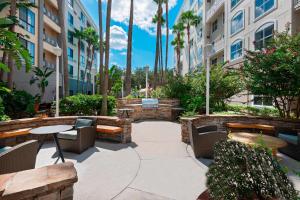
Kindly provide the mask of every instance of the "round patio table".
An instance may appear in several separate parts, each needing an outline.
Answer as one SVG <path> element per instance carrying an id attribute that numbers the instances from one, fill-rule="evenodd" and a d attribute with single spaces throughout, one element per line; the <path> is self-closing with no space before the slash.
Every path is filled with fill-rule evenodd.
<path id="1" fill-rule="evenodd" d="M 44 143 L 44 140 L 47 135 L 52 135 L 54 139 L 55 145 L 56 143 L 57 150 L 59 154 L 59 156 L 62 160 L 62 162 L 65 162 L 63 154 L 57 137 L 58 133 L 61 132 L 67 131 L 72 129 L 73 127 L 69 125 L 56 125 L 52 126 L 45 126 L 37 128 L 30 130 L 30 133 L 34 135 L 39 135 L 43 136 L 41 141 L 39 145 L 38 152 L 39 152 L 41 148 Z"/>
<path id="2" fill-rule="evenodd" d="M 266 135 L 252 133 L 242 132 L 233 132 L 235 133 L 231 133 L 228 135 L 229 139 L 243 143 L 249 145 L 256 145 L 261 143 L 261 142 L 267 146 L 265 147 L 272 149 L 272 153 L 274 157 L 277 157 L 277 152 L 279 147 L 280 148 L 287 146 L 287 142 L 279 138 L 274 137 Z"/>

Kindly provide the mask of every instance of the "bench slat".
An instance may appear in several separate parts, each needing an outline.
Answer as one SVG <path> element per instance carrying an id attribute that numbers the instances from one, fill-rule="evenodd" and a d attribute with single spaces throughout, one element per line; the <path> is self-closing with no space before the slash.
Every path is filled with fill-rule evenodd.
<path id="1" fill-rule="evenodd" d="M 97 132 L 101 133 L 112 134 L 119 134 L 123 132 L 123 129 L 121 127 L 109 126 L 101 125 L 97 125 Z"/>
<path id="2" fill-rule="evenodd" d="M 226 127 L 231 128 L 249 129 L 259 129 L 263 130 L 274 131 L 275 129 L 275 127 L 270 125 L 258 124 L 252 124 L 236 123 L 226 123 Z"/>
<path id="3" fill-rule="evenodd" d="M 0 139 L 2 139 L 14 137 L 26 135 L 27 135 L 31 134 L 28 132 L 32 129 L 30 128 L 23 128 L 25 129 L 20 129 L 9 131 L 4 132 L 0 132 Z"/>

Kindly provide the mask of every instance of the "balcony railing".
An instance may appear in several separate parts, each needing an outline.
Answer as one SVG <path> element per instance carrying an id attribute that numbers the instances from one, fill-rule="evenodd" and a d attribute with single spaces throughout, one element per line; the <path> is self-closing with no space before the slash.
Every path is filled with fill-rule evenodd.
<path id="1" fill-rule="evenodd" d="M 59 20 L 58 16 L 54 14 L 44 7 L 44 14 L 47 16 L 54 22 L 58 25 L 59 25 Z"/>
<path id="2" fill-rule="evenodd" d="M 225 0 L 216 0 L 210 8 L 206 13 L 206 22 L 208 22 L 224 4 L 225 2 Z"/>
<path id="3" fill-rule="evenodd" d="M 294 0 L 294 5 L 295 9 L 300 10 L 300 0 Z"/>
<path id="4" fill-rule="evenodd" d="M 221 38 L 221 39 L 213 41 L 212 44 L 211 56 L 223 50 L 225 45 L 225 41 L 224 38 Z"/>
<path id="5" fill-rule="evenodd" d="M 57 38 L 52 37 L 46 34 L 44 34 L 44 41 L 52 45 L 52 46 L 56 46 L 58 42 L 57 43 Z"/>
<path id="6" fill-rule="evenodd" d="M 54 69 L 56 68 L 56 64 L 54 63 L 49 62 L 45 60 L 43 62 L 43 66 L 47 68 Z"/>

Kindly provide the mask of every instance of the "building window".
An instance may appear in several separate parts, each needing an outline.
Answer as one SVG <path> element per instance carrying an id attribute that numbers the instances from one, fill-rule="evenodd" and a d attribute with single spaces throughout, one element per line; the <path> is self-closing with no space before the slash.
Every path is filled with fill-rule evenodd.
<path id="1" fill-rule="evenodd" d="M 22 7 L 20 7 L 19 12 L 19 25 L 23 28 L 29 32 L 33 34 L 35 34 L 35 14 L 30 10 L 26 8 Z"/>
<path id="2" fill-rule="evenodd" d="M 74 24 L 74 16 L 73 18 L 72 14 L 68 13 L 68 23 L 72 28 Z"/>
<path id="3" fill-rule="evenodd" d="M 233 17 L 231 21 L 231 35 L 232 35 L 240 31 L 244 28 L 244 12 L 242 11 L 240 11 L 236 13 Z"/>
<path id="4" fill-rule="evenodd" d="M 231 8 L 233 8 L 242 0 L 231 0 Z"/>
<path id="5" fill-rule="evenodd" d="M 273 38 L 274 28 L 274 23 L 268 23 L 264 25 L 255 32 L 255 47 L 256 51 L 257 49 L 259 50 L 267 46 L 267 43 Z"/>
<path id="6" fill-rule="evenodd" d="M 73 77 L 74 71 L 73 70 L 73 66 L 72 65 L 68 65 L 68 70 L 70 78 L 71 77 Z"/>
<path id="7" fill-rule="evenodd" d="M 81 12 L 80 15 L 80 21 L 84 24 L 86 20 L 86 18 L 83 12 Z"/>
<path id="8" fill-rule="evenodd" d="M 83 53 L 84 55 L 85 51 L 85 44 L 81 41 L 80 45 L 81 53 Z"/>
<path id="9" fill-rule="evenodd" d="M 68 42 L 72 44 L 74 43 L 74 33 L 72 31 L 68 31 Z"/>
<path id="10" fill-rule="evenodd" d="M 74 0 L 68 0 L 68 4 L 72 9 L 74 6 Z"/>
<path id="11" fill-rule="evenodd" d="M 85 56 L 84 55 L 80 55 L 80 65 L 84 67 L 85 65 Z"/>
<path id="12" fill-rule="evenodd" d="M 74 95 L 74 91 L 73 90 L 69 90 L 69 95 L 72 96 Z"/>
<path id="13" fill-rule="evenodd" d="M 242 40 L 238 40 L 233 43 L 232 44 L 230 50 L 231 50 L 230 55 L 231 60 L 234 60 L 242 57 L 243 53 L 243 42 Z"/>
<path id="14" fill-rule="evenodd" d="M 68 53 L 67 51 L 69 60 L 73 60 L 73 48 L 72 50 L 69 46 L 68 49 Z"/>
<path id="15" fill-rule="evenodd" d="M 218 20 L 215 20 L 212 25 L 212 33 L 214 33 L 218 28 Z"/>
<path id="16" fill-rule="evenodd" d="M 256 106 L 273 106 L 273 101 L 271 97 L 270 97 L 255 95 L 253 101 L 253 105 Z"/>
<path id="17" fill-rule="evenodd" d="M 24 47 L 24 48 L 28 49 L 28 51 L 30 55 L 32 60 L 32 64 L 34 64 L 35 56 L 35 47 L 34 43 L 28 41 L 22 38 L 19 38 L 20 41 Z"/>
<path id="18" fill-rule="evenodd" d="M 275 7 L 275 2 L 276 4 L 275 0 L 255 0 L 255 18 L 257 18 L 263 15 Z"/>

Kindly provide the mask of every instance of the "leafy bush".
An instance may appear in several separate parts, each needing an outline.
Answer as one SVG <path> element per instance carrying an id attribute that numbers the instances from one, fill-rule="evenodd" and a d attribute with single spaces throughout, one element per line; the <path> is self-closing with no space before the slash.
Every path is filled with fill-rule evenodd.
<path id="1" fill-rule="evenodd" d="M 0 98 L 0 121 L 5 121 L 10 119 L 5 113 L 4 111 L 5 109 L 3 105 L 3 101 L 1 97 Z"/>
<path id="2" fill-rule="evenodd" d="M 12 91 L 5 87 L 0 85 L 0 95 L 3 101 L 4 111 L 4 113 L 10 117 L 10 118 L 15 119 L 30 117 L 33 117 L 35 113 L 34 108 L 34 97 L 30 94 L 25 91 L 20 91 L 14 90 Z"/>
<path id="3" fill-rule="evenodd" d="M 158 87 L 158 88 L 152 91 L 151 93 L 151 97 L 154 98 L 166 98 L 167 97 L 164 92 L 162 88 L 160 87 Z"/>
<path id="4" fill-rule="evenodd" d="M 236 113 L 248 114 L 256 116 L 271 117 L 278 117 L 280 116 L 279 112 L 276 108 L 268 107 L 257 107 L 253 106 L 237 105 L 228 104 L 227 106 L 226 104 L 226 111 L 232 111 Z"/>
<path id="5" fill-rule="evenodd" d="M 71 96 L 64 98 L 60 101 L 60 111 L 62 115 L 95 115 L 100 114 L 102 103 L 102 96 L 98 95 L 92 95 L 76 94 L 78 95 Z M 111 114 L 113 113 L 113 110 L 116 106 L 116 101 L 115 97 L 109 96 L 108 97 L 108 113 Z"/>
<path id="6" fill-rule="evenodd" d="M 297 199 L 297 193 L 293 186 L 282 169 L 280 165 L 265 148 L 260 147 L 252 148 L 246 145 L 233 141 L 223 141 L 215 144 L 214 155 L 215 162 L 210 166 L 207 175 L 207 184 L 210 194 L 213 199 L 222 199 L 226 200 L 239 199 L 254 199 L 254 197 L 260 199 L 270 199 L 273 197 L 280 199 L 285 199 L 292 200 Z"/>

